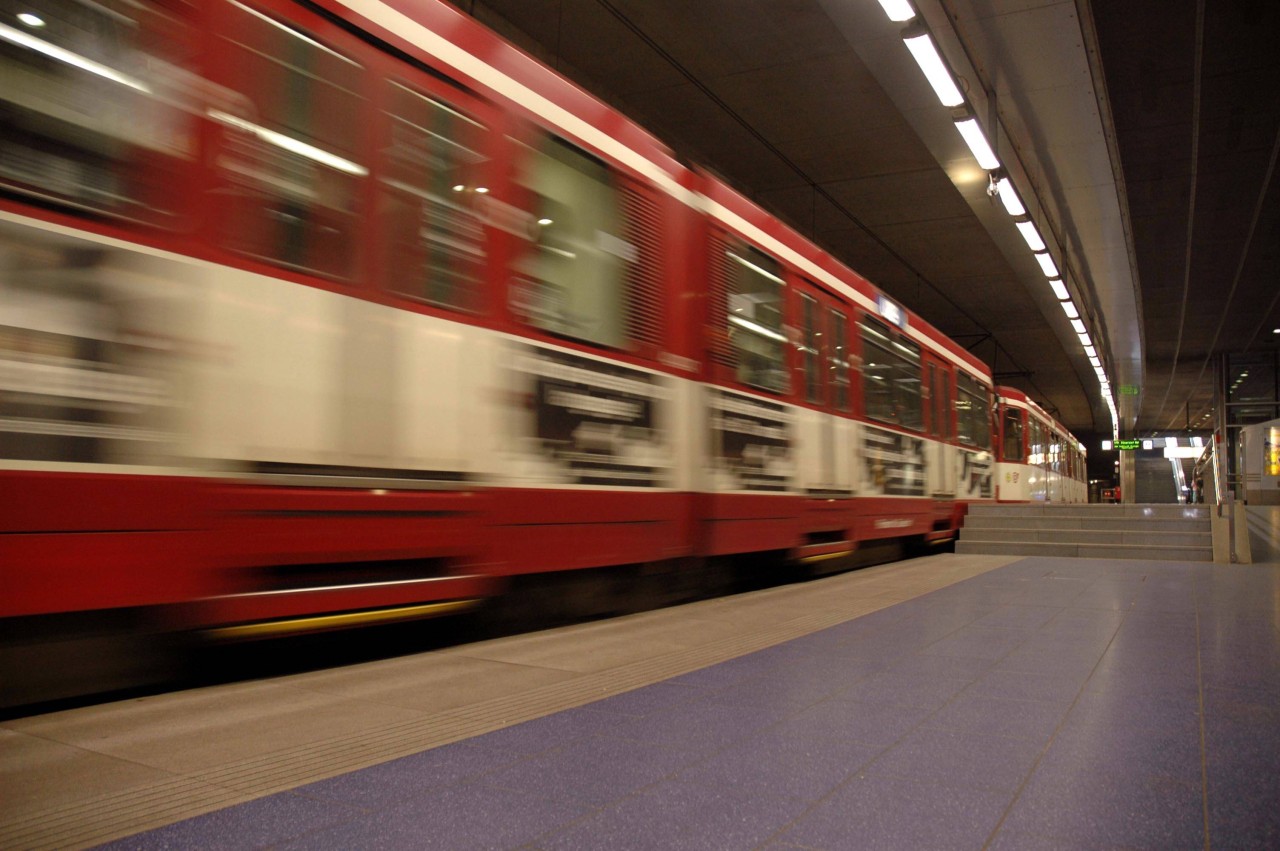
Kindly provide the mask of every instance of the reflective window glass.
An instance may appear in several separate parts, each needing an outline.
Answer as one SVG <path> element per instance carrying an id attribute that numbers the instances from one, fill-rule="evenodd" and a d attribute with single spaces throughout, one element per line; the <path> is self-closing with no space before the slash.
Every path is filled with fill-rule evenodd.
<path id="1" fill-rule="evenodd" d="M 486 159 L 479 151 L 486 132 L 485 126 L 443 102 L 391 82 L 389 104 L 390 133 L 380 183 L 380 237 L 388 286 L 394 291 L 432 304 L 466 310 L 477 309 L 485 257 L 484 228 L 480 212 L 486 193 L 478 171 Z"/>
<path id="2" fill-rule="evenodd" d="M 520 275 L 513 297 L 516 311 L 531 325 L 551 333 L 612 348 L 624 348 L 628 345 L 627 318 L 627 266 L 637 260 L 637 249 L 623 237 L 623 217 L 614 180 L 605 164 L 557 138 L 546 137 L 536 149 L 529 149 L 519 182 L 532 193 L 531 249 L 516 266 Z"/>
<path id="3" fill-rule="evenodd" d="M 730 269 L 727 318 L 730 343 L 736 355 L 738 379 L 743 383 L 779 393 L 786 392 L 789 386 L 786 370 L 783 301 L 784 283 L 780 263 L 752 247 L 736 246 L 726 251 Z"/>
<path id="4" fill-rule="evenodd" d="M 363 181 L 369 172 L 358 151 L 363 126 L 362 66 L 300 31 L 233 0 L 225 35 L 232 96 L 227 95 L 207 113 L 222 129 L 222 148 L 218 161 L 227 205 L 221 218 L 221 238 L 229 249 L 279 265 L 343 279 L 354 275 L 359 202 Z"/>
<path id="5" fill-rule="evenodd" d="M 195 156 L 196 100 L 202 81 L 191 71 L 190 36 L 178 2 L 164 6 L 143 0 L 96 0 L 90 3 L 73 0 L 2 1 L 0 12 L 0 183 L 19 193 L 81 208 L 163 225 L 170 223 L 178 199 L 173 187 L 181 165 Z"/>
<path id="6" fill-rule="evenodd" d="M 1002 459 L 1007 462 L 1020 462 L 1024 461 L 1023 432 L 1024 428 L 1022 418 L 1022 410 L 1010 407 L 1004 409 Z"/>
<path id="7" fill-rule="evenodd" d="M 833 394 L 833 403 L 837 410 L 848 411 L 850 406 L 849 356 L 847 334 L 847 318 L 841 311 L 829 310 L 829 328 L 832 336 L 828 354 L 828 368 Z"/>

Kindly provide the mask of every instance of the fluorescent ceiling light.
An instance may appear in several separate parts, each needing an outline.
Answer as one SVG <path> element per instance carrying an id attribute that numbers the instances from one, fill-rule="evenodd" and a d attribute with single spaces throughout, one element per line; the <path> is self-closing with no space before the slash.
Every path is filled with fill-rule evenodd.
<path id="1" fill-rule="evenodd" d="M 1000 163 L 994 152 L 990 146 L 976 118 L 967 118 L 956 122 L 956 127 L 964 138 L 979 165 L 984 169 L 992 170 L 1000 167 Z"/>
<path id="2" fill-rule="evenodd" d="M 1092 346 L 1086 346 L 1085 349 L 1086 356 L 1093 357 L 1097 356 L 1096 349 Z"/>
<path id="3" fill-rule="evenodd" d="M 1016 225 L 1030 249 L 1034 252 L 1044 251 L 1046 248 L 1045 244 L 1033 222 L 1028 220 L 1016 222 Z"/>
<path id="4" fill-rule="evenodd" d="M 908 0 L 878 0 L 891 21 L 900 22 L 910 20 L 915 14 L 914 10 Z"/>
<path id="5" fill-rule="evenodd" d="M 1085 325 L 1082 320 L 1076 319 L 1070 320 L 1070 321 L 1074 331 L 1078 334 L 1086 333 L 1087 330 Z"/>
<path id="6" fill-rule="evenodd" d="M 1166 437 L 1165 442 L 1166 446 L 1172 448 L 1177 446 L 1178 442 L 1176 437 Z"/>
<path id="7" fill-rule="evenodd" d="M 996 183 L 998 195 L 1004 205 L 1007 212 L 1013 217 L 1025 215 L 1026 211 L 1009 178 L 1004 176 Z"/>
<path id="8" fill-rule="evenodd" d="M 1058 270 L 1051 256 L 1046 252 L 1034 254 L 1045 275 L 1050 278 L 1057 278 L 1059 274 Z"/>
<path id="9" fill-rule="evenodd" d="M 1078 333 L 1077 335 L 1081 342 L 1083 346 L 1088 346 L 1092 345 L 1092 341 L 1087 333 Z"/>
<path id="10" fill-rule="evenodd" d="M 903 39 L 905 43 L 928 80 L 942 104 L 949 107 L 960 106 L 964 100 L 963 96 L 956 86 L 949 70 L 938 52 L 930 35 L 926 32 Z"/>
<path id="11" fill-rule="evenodd" d="M 1091 364 L 1096 369 L 1101 369 L 1101 364 L 1099 359 L 1096 356 L 1088 358 Z"/>
<path id="12" fill-rule="evenodd" d="M 1060 303 L 1066 315 L 1070 319 L 1079 319 L 1080 315 L 1073 301 L 1068 300 L 1060 302 Z"/>
<path id="13" fill-rule="evenodd" d="M 37 28 L 45 26 L 45 21 L 37 15 L 29 12 L 24 12 L 17 15 L 18 20 L 24 24 L 33 28 Z"/>
<path id="14" fill-rule="evenodd" d="M 1054 278 L 1048 282 L 1058 300 L 1065 300 L 1069 299 L 1069 294 L 1063 280 Z"/>

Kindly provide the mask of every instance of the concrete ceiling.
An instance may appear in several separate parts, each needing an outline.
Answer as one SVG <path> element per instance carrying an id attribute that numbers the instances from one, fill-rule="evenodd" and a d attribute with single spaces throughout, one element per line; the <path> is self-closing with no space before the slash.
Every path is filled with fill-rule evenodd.
<path id="1" fill-rule="evenodd" d="M 985 128 L 1035 220 L 1087 321 L 1118 395 L 1122 435 L 1195 426 L 1212 402 L 1213 352 L 1274 349 L 1280 326 L 1280 205 L 1274 176 L 1280 132 L 1280 5 L 1271 0 L 913 0 Z M 1088 360 L 1029 251 L 937 99 L 876 0 L 456 0 L 457 6 L 647 127 L 681 155 L 707 166 L 987 361 L 1000 382 L 1024 389 L 1082 438 L 1110 435 L 1111 418 Z"/>

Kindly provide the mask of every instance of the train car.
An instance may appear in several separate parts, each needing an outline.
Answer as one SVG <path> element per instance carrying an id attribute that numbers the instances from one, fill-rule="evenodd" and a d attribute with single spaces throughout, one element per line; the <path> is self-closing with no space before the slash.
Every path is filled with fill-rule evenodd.
<path id="1" fill-rule="evenodd" d="M 1085 447 L 1062 426 L 1023 392 L 1014 388 L 1001 386 L 996 388 L 998 412 L 997 431 L 997 500 L 1003 502 L 1034 502 L 1079 503 L 1088 501 L 1087 473 Z"/>
<path id="2" fill-rule="evenodd" d="M 41 1 L 0 26 L 0 108 L 0 458 L 0 665 L 15 671 L 16 647 L 65 645 L 64 662 L 97 637 L 197 629 L 228 639 L 431 616 L 468 608 L 530 576 L 637 567 L 676 583 L 713 559 L 768 552 L 782 563 L 838 566 L 912 542 L 950 541 L 969 502 L 994 498 L 993 387 L 986 365 L 709 173 L 681 163 L 653 136 L 444 3 L 369 0 Z"/>

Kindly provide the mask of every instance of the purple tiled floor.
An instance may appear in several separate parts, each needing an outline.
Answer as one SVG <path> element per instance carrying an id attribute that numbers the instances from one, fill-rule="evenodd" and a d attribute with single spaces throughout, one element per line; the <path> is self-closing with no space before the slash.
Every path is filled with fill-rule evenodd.
<path id="1" fill-rule="evenodd" d="M 1274 568 L 1150 562 L 1028 558 L 937 592 L 769 649 L 578 708 L 113 842 L 112 848 L 222 847 L 345 848 L 923 848 L 1062 849 L 1069 848 L 1280 847 L 1280 618 L 1275 610 L 1280 575 Z"/>

